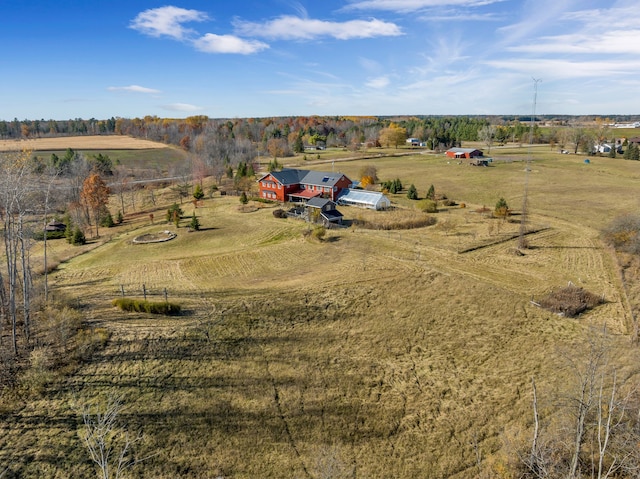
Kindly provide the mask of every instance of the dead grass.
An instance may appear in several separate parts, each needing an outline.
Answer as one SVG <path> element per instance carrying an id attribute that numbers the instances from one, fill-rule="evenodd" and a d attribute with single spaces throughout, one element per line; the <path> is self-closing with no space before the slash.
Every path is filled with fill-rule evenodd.
<path id="1" fill-rule="evenodd" d="M 69 148 L 76 150 L 83 150 L 87 149 L 96 150 L 122 150 L 159 149 L 170 148 L 168 145 L 151 141 L 120 135 L 113 135 L 109 136 L 75 136 L 67 137 L 35 138 L 23 140 L 0 140 L 0 151 L 21 151 L 23 150 L 34 151 L 50 150 L 54 151 L 65 150 Z"/>
<path id="2" fill-rule="evenodd" d="M 207 199 L 195 210 L 203 229 L 195 233 L 161 223 L 163 207 L 147 205 L 157 218 L 152 226 L 146 213 L 109 232 L 111 239 L 97 249 L 62 264 L 51 279 L 55 295 L 75 296 L 95 328 L 106 328 L 112 336 L 106 347 L 63 383 L 50 385 L 38 399 L 16 403 L 5 398 L 0 433 L 0 464 L 8 464 L 19 477 L 89 477 L 92 468 L 78 440 L 78 405 L 115 389 L 125 400 L 124 426 L 145 433 L 145 447 L 160 453 L 133 471 L 140 477 L 342 477 L 478 477 L 477 452 L 484 468 L 504 465 L 503 431 L 529 432 L 531 412 L 530 379 L 535 375 L 539 392 L 561 391 L 571 382 L 555 351 L 572 348 L 595 325 L 608 324 L 627 379 L 635 382 L 638 350 L 630 348 L 622 287 L 611 253 L 602 247 L 596 223 L 624 208 L 626 200 L 612 199 L 600 182 L 638 193 L 628 175 L 639 175 L 636 163 L 604 165 L 577 184 L 548 186 L 549 182 L 579 174 L 577 165 L 553 159 L 539 165 L 535 183 L 552 197 L 545 200 L 532 188 L 531 224 L 546 226 L 528 239 L 531 247 L 514 256 L 515 240 L 496 241 L 518 231 L 519 224 L 491 218 L 473 211 L 503 195 L 513 208 L 519 187 L 508 182 L 521 177 L 521 167 L 506 163 L 500 167 L 468 170 L 425 155 L 405 161 L 393 159 L 401 175 L 413 175 L 420 190 L 432 183 L 449 197 L 469 204 L 468 208 L 451 208 L 434 215 L 449 226 L 390 231 L 355 228 L 328 231 L 323 242 L 304 240 L 305 222 L 273 218 L 271 207 L 241 215 L 236 197 Z M 584 313 L 578 322 L 530 305 L 530 298 L 568 281 L 606 297 L 606 303 Z M 118 311 L 109 304 L 123 286 L 130 297 L 141 299 L 143 283 L 154 299 L 167 287 L 170 300 L 183 305 L 184 316 L 168 319 Z M 133 237 L 163 228 L 177 232 L 177 238 L 167 243 L 133 245 Z M 546 418 L 551 417 L 554 403 L 539 404 Z M 486 246 L 460 255 L 462 248 L 480 244 Z M 185 219 L 190 217 L 194 206 L 185 205 Z M 173 202 L 169 191 L 156 196 Z M 380 165 L 391 169 L 391 162 L 381 158 Z M 348 219 L 360 214 L 345 208 Z"/>

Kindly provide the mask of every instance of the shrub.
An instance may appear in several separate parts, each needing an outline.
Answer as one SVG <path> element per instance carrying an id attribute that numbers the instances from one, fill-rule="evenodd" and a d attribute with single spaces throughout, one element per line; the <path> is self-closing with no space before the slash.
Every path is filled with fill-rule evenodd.
<path id="1" fill-rule="evenodd" d="M 568 286 L 552 292 L 541 300 L 539 302 L 540 306 L 555 313 L 561 314 L 567 317 L 574 317 L 585 311 L 603 303 L 603 299 L 598 296 L 570 283 Z"/>
<path id="2" fill-rule="evenodd" d="M 456 206 L 457 204 L 454 200 L 450 199 L 444 199 L 442 203 L 444 207 L 445 206 L 449 207 L 452 206 Z"/>
<path id="3" fill-rule="evenodd" d="M 602 234 L 605 241 L 617 250 L 633 254 L 640 254 L 640 215 L 636 214 L 628 214 L 616 218 L 605 228 Z"/>
<path id="4" fill-rule="evenodd" d="M 273 211 L 273 216 L 277 218 L 281 218 L 282 219 L 287 218 L 287 214 L 285 210 L 279 208 Z"/>
<path id="5" fill-rule="evenodd" d="M 152 302 L 127 298 L 118 298 L 113 300 L 113 305 L 119 307 L 121 310 L 131 312 L 141 312 L 153 314 L 172 315 L 179 315 L 181 311 L 181 306 L 177 304 L 168 302 Z"/>
<path id="6" fill-rule="evenodd" d="M 249 200 L 245 192 L 243 191 L 240 197 L 240 202 L 244 205 L 246 205 L 249 201 Z"/>
<path id="7" fill-rule="evenodd" d="M 418 204 L 418 208 L 422 211 L 428 213 L 434 213 L 438 211 L 437 204 L 437 202 L 433 200 L 429 199 L 422 199 L 424 200 L 420 200 Z"/>
<path id="8" fill-rule="evenodd" d="M 44 240 L 45 232 L 47 240 L 58 239 L 66 238 L 66 236 L 65 231 L 49 231 L 47 232 L 43 231 L 39 231 L 34 233 L 33 234 L 33 239 L 39 241 L 40 241 Z"/>
<path id="9" fill-rule="evenodd" d="M 322 241 L 326 234 L 326 228 L 323 226 L 317 226 L 313 228 L 312 234 L 313 238 L 317 239 L 321 241 Z"/>

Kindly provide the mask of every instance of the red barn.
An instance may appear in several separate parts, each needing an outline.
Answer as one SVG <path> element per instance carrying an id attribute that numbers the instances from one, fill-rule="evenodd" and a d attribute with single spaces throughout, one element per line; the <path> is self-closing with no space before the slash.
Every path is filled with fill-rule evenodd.
<path id="1" fill-rule="evenodd" d="M 451 158 L 470 158 L 479 157 L 483 156 L 483 152 L 481 150 L 470 148 L 451 148 L 444 153 Z"/>
<path id="2" fill-rule="evenodd" d="M 334 201 L 342 190 L 351 186 L 352 181 L 342 173 L 324 172 L 293 169 L 282 169 L 284 170 L 271 172 L 258 179 L 260 194 L 261 198 L 282 201 L 305 202 L 311 198 L 320 196 Z"/>

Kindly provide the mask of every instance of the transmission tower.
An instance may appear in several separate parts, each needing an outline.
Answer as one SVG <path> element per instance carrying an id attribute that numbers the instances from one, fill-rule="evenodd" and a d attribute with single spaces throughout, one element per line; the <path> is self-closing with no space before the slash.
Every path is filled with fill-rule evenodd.
<path id="1" fill-rule="evenodd" d="M 534 78 L 533 77 L 534 91 L 532 106 L 532 113 L 530 122 L 529 141 L 529 145 L 525 169 L 524 191 L 520 226 L 518 247 L 525 250 L 528 246 L 527 242 L 525 238 L 527 232 L 528 208 L 528 198 L 529 176 L 531 168 L 534 130 L 537 100 L 537 84 L 543 80 Z"/>

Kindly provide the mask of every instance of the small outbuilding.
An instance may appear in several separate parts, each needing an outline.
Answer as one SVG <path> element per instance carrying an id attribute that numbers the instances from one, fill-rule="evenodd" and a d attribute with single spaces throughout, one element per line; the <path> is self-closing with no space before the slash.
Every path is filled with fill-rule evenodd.
<path id="1" fill-rule="evenodd" d="M 65 232 L 66 230 L 66 224 L 55 220 L 50 222 L 44 228 L 46 232 Z"/>
<path id="2" fill-rule="evenodd" d="M 482 157 L 484 153 L 480 150 L 471 148 L 451 148 L 445 152 L 446 156 L 453 158 L 471 158 Z"/>
<path id="3" fill-rule="evenodd" d="M 339 205 L 352 206 L 377 210 L 382 210 L 387 209 L 391 206 L 391 202 L 383 193 L 358 189 L 349 188 L 343 190 L 336 200 Z"/>
<path id="4" fill-rule="evenodd" d="M 336 223 L 341 224 L 343 216 L 336 208 L 336 203 L 328 199 L 320 197 L 312 197 L 305 204 L 309 220 L 313 217 L 313 211 L 315 211 L 323 223 Z"/>

